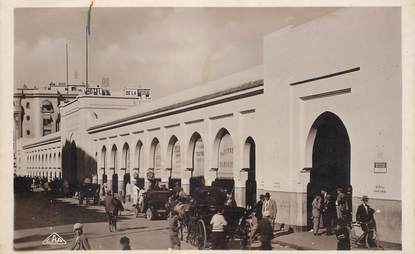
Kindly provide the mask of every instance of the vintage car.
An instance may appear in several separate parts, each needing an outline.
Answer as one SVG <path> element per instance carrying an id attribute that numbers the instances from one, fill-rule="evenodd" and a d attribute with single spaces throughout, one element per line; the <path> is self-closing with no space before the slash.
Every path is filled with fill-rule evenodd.
<path id="1" fill-rule="evenodd" d="M 140 207 L 141 212 L 145 213 L 145 215 L 148 220 L 152 220 L 156 218 L 162 219 L 166 219 L 168 216 L 169 212 L 166 206 L 168 199 L 172 194 L 172 192 L 168 190 L 150 190 L 146 192 L 145 191 L 144 195 L 142 207 Z"/>
<path id="2" fill-rule="evenodd" d="M 99 203 L 99 197 L 100 185 L 98 184 L 88 183 L 84 183 L 80 185 L 79 197 L 78 197 L 80 206 L 85 201 L 86 204 L 88 204 L 91 200 L 95 206 L 97 204 Z"/>

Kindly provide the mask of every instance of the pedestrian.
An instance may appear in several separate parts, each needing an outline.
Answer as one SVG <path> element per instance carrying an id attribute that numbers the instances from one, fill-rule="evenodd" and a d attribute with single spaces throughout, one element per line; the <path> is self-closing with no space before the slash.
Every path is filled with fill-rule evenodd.
<path id="1" fill-rule="evenodd" d="M 318 234 L 319 229 L 320 225 L 320 219 L 321 215 L 320 211 L 321 207 L 321 197 L 320 195 L 316 195 L 312 203 L 312 210 L 313 228 L 313 232 L 316 237 Z"/>
<path id="2" fill-rule="evenodd" d="M 212 249 L 215 250 L 224 250 L 226 246 L 225 245 L 225 226 L 227 226 L 227 222 L 224 217 L 223 214 L 222 208 L 218 208 L 216 213 L 212 216 L 210 223 L 212 227 L 212 232 L 211 236 L 212 242 Z"/>
<path id="3" fill-rule="evenodd" d="M 271 221 L 272 219 L 268 211 L 267 211 L 263 214 L 263 218 L 259 221 L 257 229 L 255 231 L 254 236 L 259 233 L 259 239 L 261 243 L 259 250 L 272 250 L 271 240 L 273 239 L 273 229 Z"/>
<path id="4" fill-rule="evenodd" d="M 126 196 L 125 200 L 126 198 L 126 202 L 130 202 L 131 200 L 131 191 L 132 187 L 130 183 L 131 182 L 127 182 L 126 186 L 126 190 L 125 192 Z"/>
<path id="5" fill-rule="evenodd" d="M 352 186 L 350 185 L 348 185 L 346 189 L 345 198 L 345 208 L 344 219 L 346 224 L 351 228 L 352 218 Z"/>
<path id="6" fill-rule="evenodd" d="M 236 202 L 233 197 L 233 191 L 231 192 L 230 193 L 227 189 L 226 191 L 226 200 L 225 205 L 228 206 L 235 207 L 237 206 Z"/>
<path id="7" fill-rule="evenodd" d="M 120 199 L 120 198 L 121 193 L 120 196 L 119 194 L 117 198 L 116 196 L 114 197 L 115 203 L 115 207 L 114 214 L 118 216 L 119 215 L 121 216 L 122 215 L 121 212 L 124 211 L 124 208 L 122 204 L 122 199 Z"/>
<path id="8" fill-rule="evenodd" d="M 375 210 L 369 206 L 368 201 L 369 203 L 369 198 L 365 194 L 362 198 L 362 204 L 357 208 L 356 217 L 356 221 L 360 223 L 362 231 L 365 233 L 363 234 L 368 234 L 370 230 L 374 229 L 375 231 L 376 229 L 376 222 L 374 218 L 374 216 Z M 370 235 L 368 239 L 368 247 L 375 246 L 376 246 L 375 242 L 373 240 L 374 236 Z"/>
<path id="9" fill-rule="evenodd" d="M 350 240 L 350 233 L 349 229 L 347 225 L 343 219 L 339 219 L 336 227 L 336 231 L 337 245 L 337 250 L 349 250 L 351 249 Z"/>
<path id="10" fill-rule="evenodd" d="M 110 190 L 109 192 L 108 190 L 107 195 L 104 200 L 106 214 L 109 225 L 109 231 L 112 232 L 112 225 L 113 217 L 117 215 L 115 212 L 116 212 L 116 206 L 117 204 L 115 200 L 112 196 L 112 194 Z"/>
<path id="11" fill-rule="evenodd" d="M 255 233 L 258 227 L 258 221 L 259 221 L 256 216 L 256 213 L 254 212 L 252 212 L 250 218 L 251 218 L 250 221 L 249 225 L 250 227 L 250 242 L 252 243 L 256 238 Z"/>
<path id="12" fill-rule="evenodd" d="M 262 214 L 264 217 L 266 213 L 269 215 L 272 225 L 273 230 L 274 228 L 277 212 L 277 205 L 275 200 L 271 199 L 271 196 L 269 192 L 266 192 L 265 197 L 262 208 Z"/>
<path id="13" fill-rule="evenodd" d="M 131 250 L 130 243 L 130 239 L 128 237 L 124 236 L 120 238 L 121 251 L 122 250 Z"/>
<path id="14" fill-rule="evenodd" d="M 169 223 L 170 243 L 170 248 L 174 250 L 180 250 L 181 248 L 181 243 L 179 239 L 179 215 L 177 211 L 173 209 L 171 212 L 171 215 L 169 219 Z"/>
<path id="15" fill-rule="evenodd" d="M 335 204 L 336 206 L 336 210 L 337 220 L 344 220 L 344 214 L 346 209 L 346 205 L 345 194 L 343 193 L 343 189 L 340 187 L 338 187 L 337 190 L 337 195 Z"/>
<path id="16" fill-rule="evenodd" d="M 322 223 L 324 227 L 326 230 L 326 235 L 330 235 L 331 233 L 331 218 L 332 214 L 331 195 L 327 193 L 323 188 L 321 191 L 322 202 L 321 211 L 321 218 L 323 223 Z"/>
<path id="17" fill-rule="evenodd" d="M 84 233 L 83 232 L 83 225 L 80 223 L 76 223 L 73 228 L 74 228 L 75 239 L 73 244 L 71 248 L 71 250 L 90 250 L 91 248 L 88 239 Z"/>
<path id="18" fill-rule="evenodd" d="M 104 197 L 106 195 L 108 191 L 108 186 L 106 181 L 104 184 L 103 182 L 102 192 L 103 190 L 103 192 Z"/>
<path id="19" fill-rule="evenodd" d="M 260 194 L 259 199 L 259 200 L 256 204 L 255 211 L 256 209 L 256 214 L 255 212 L 256 217 L 258 220 L 258 221 L 262 219 L 263 215 L 262 217 L 262 213 L 263 201 L 265 200 L 265 196 L 262 194 Z"/>

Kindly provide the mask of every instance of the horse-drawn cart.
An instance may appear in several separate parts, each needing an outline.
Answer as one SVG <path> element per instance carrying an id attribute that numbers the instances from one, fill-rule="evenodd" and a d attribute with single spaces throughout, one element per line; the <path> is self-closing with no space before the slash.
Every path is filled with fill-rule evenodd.
<path id="1" fill-rule="evenodd" d="M 186 240 L 199 249 L 205 249 L 210 247 L 211 241 L 211 227 L 210 222 L 212 217 L 218 209 L 223 209 L 225 218 L 229 225 L 225 229 L 226 239 L 228 244 L 231 242 L 239 242 L 239 247 L 245 249 L 247 246 L 249 230 L 249 223 L 247 222 L 248 212 L 245 208 L 241 207 L 225 206 L 226 199 L 226 195 L 223 189 L 219 187 L 204 187 L 206 186 L 197 188 L 192 195 L 192 201 L 190 207 L 186 212 L 183 219 L 183 225 L 187 230 L 187 236 Z"/>

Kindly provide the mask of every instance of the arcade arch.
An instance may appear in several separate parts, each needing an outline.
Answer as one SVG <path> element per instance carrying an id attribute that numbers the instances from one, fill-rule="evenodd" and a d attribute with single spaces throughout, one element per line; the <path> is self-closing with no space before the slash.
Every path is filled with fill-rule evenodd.
<path id="1" fill-rule="evenodd" d="M 173 188 L 176 184 L 177 182 L 180 186 L 181 184 L 181 155 L 180 144 L 177 137 L 174 134 L 170 139 L 168 145 L 167 152 L 167 156 L 166 156 L 169 169 L 170 173 L 169 178 L 169 188 Z"/>
<path id="2" fill-rule="evenodd" d="M 201 136 L 198 132 L 194 132 L 191 137 L 189 143 L 188 150 L 187 150 L 190 166 L 191 175 L 190 180 L 190 194 L 192 194 L 193 190 L 200 186 L 203 186 L 205 182 L 204 176 L 205 160 L 205 152 L 204 143 Z"/>
<path id="3" fill-rule="evenodd" d="M 233 140 L 228 130 L 222 127 L 218 132 L 215 138 L 213 146 L 213 151 L 212 155 L 214 159 L 214 163 L 216 162 L 217 167 L 216 178 L 212 185 L 216 186 L 220 186 L 224 188 L 228 191 L 234 193 L 234 188 L 235 184 L 233 170 L 234 172 L 234 158 L 233 154 L 234 150 Z"/>

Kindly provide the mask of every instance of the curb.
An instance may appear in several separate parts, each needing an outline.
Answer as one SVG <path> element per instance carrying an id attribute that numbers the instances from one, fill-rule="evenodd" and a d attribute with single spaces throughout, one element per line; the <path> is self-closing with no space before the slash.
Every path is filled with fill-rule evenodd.
<path id="1" fill-rule="evenodd" d="M 319 249 L 307 247 L 295 244 L 289 243 L 283 241 L 277 240 L 272 240 L 271 243 L 273 244 L 277 244 L 283 246 L 285 246 L 296 249 L 297 250 L 319 250 Z"/>

